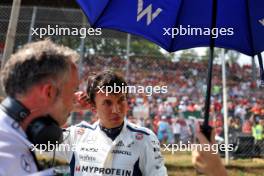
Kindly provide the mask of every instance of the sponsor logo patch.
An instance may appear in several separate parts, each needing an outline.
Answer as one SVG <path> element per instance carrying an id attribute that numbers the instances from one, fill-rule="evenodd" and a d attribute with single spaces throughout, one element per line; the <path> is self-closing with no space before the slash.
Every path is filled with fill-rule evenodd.
<path id="1" fill-rule="evenodd" d="M 138 140 L 142 140 L 143 138 L 143 134 L 141 133 L 137 133 L 136 136 L 137 141 Z"/>
<path id="2" fill-rule="evenodd" d="M 23 170 L 29 173 L 30 173 L 32 168 L 31 169 L 31 165 L 32 161 L 30 157 L 25 155 L 26 154 L 22 154 L 21 157 L 21 166 Z"/>
<path id="3" fill-rule="evenodd" d="M 121 154 L 131 156 L 131 152 L 127 151 L 119 150 L 113 150 L 112 153 L 115 154 Z"/>
<path id="4" fill-rule="evenodd" d="M 121 169 L 117 168 L 105 168 L 90 166 L 81 166 L 79 165 L 75 167 L 75 171 L 77 172 L 81 172 L 92 173 L 88 175 L 92 175 L 99 174 L 105 175 L 118 176 L 116 175 L 128 176 L 132 176 L 132 171 L 130 170 Z"/>

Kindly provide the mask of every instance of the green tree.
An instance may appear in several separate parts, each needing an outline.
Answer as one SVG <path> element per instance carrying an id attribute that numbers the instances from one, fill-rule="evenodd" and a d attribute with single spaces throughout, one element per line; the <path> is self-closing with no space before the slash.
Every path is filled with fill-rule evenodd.
<path id="1" fill-rule="evenodd" d="M 182 60 L 186 60 L 191 61 L 200 60 L 200 57 L 199 57 L 197 52 L 193 49 L 186 49 L 188 50 L 183 50 L 181 54 L 179 59 Z"/>
<path id="2" fill-rule="evenodd" d="M 96 54 L 108 54 L 113 55 L 124 56 L 126 55 L 127 43 L 126 39 L 106 38 L 100 38 L 102 39 L 96 38 L 92 38 L 85 41 L 85 47 L 90 49 L 92 48 Z M 145 40 L 131 40 L 130 47 L 130 53 L 134 55 L 145 56 L 165 57 L 166 55 L 161 52 L 160 47 L 155 44 Z"/>
<path id="3" fill-rule="evenodd" d="M 200 58 L 203 60 L 208 60 L 210 57 L 210 49 L 209 46 L 206 50 L 205 55 L 204 55 Z M 221 53 L 221 48 L 216 48 L 215 46 L 214 51 L 214 59 L 217 58 L 219 58 Z"/>
<path id="4" fill-rule="evenodd" d="M 163 57 L 165 56 L 161 51 L 159 46 L 151 42 L 144 40 L 133 40 L 131 43 L 131 53 L 133 53 L 135 55 L 145 55 L 159 57 Z"/>
<path id="5" fill-rule="evenodd" d="M 95 53 L 95 54 L 99 54 L 116 55 L 124 55 L 126 52 L 126 46 L 123 40 L 116 39 L 110 38 L 92 38 L 87 40 L 86 39 L 85 46 L 87 49 L 93 49 Z"/>

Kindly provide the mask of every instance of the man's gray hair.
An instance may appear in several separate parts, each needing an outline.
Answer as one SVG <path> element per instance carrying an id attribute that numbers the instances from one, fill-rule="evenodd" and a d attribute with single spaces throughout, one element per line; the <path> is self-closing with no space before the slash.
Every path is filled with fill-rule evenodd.
<path id="1" fill-rule="evenodd" d="M 56 44 L 49 40 L 44 40 L 42 41 L 34 42 L 26 45 L 17 52 L 11 56 L 5 65 L 1 73 L 1 80 L 3 87 L 3 89 L 8 96 L 14 97 L 25 94 L 33 86 L 48 80 L 54 81 L 55 83 L 60 80 L 64 79 L 65 75 L 69 72 L 75 62 L 79 59 L 79 55 L 74 51 L 68 47 L 60 46 Z"/>

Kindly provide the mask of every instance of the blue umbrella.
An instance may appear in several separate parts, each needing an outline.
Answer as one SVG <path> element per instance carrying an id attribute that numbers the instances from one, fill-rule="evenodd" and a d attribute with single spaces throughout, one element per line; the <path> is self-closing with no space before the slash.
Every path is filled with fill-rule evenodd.
<path id="1" fill-rule="evenodd" d="M 157 44 L 169 52 L 195 47 L 210 46 L 210 57 L 208 65 L 207 94 L 206 93 L 204 130 L 211 131 L 208 125 L 211 89 L 211 82 L 213 62 L 213 55 L 215 46 L 229 49 L 233 49 L 250 56 L 258 55 L 261 68 L 261 74 L 264 81 L 264 75 L 260 52 L 264 51 L 264 1 L 262 0 L 206 0 L 139 0 L 100 0 L 96 1 L 90 0 L 77 0 L 87 17 L 92 27 L 97 27 L 113 29 L 127 32 L 141 36 Z M 205 131 L 205 133 L 209 140 L 210 133 Z"/>
<path id="2" fill-rule="evenodd" d="M 155 0 L 131 0 L 127 1 L 121 0 L 77 0 L 83 10 L 87 16 L 92 27 L 98 27 L 115 29 L 124 31 L 141 36 L 159 45 L 166 50 L 170 52 L 194 47 L 209 46 L 210 40 L 210 35 L 208 30 L 212 29 L 213 8 L 213 3 L 216 3 L 216 26 L 219 29 L 210 30 L 214 33 L 215 41 L 215 46 L 233 49 L 245 54 L 252 56 L 257 54 L 264 50 L 264 0 L 222 0 L 217 2 L 214 0 Z M 180 29 L 182 29 L 181 34 L 188 33 L 194 35 L 180 35 Z"/>

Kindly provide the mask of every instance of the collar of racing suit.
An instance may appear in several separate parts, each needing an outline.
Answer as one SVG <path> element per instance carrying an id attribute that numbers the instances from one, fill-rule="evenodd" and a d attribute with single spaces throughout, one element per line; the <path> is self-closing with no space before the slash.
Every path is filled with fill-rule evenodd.
<path id="1" fill-rule="evenodd" d="M 100 123 L 99 125 L 101 130 L 110 138 L 111 138 L 112 141 L 116 140 L 115 139 L 120 133 L 121 132 L 124 125 L 124 121 L 119 127 L 111 128 L 110 129 L 108 128 L 103 127 Z"/>

